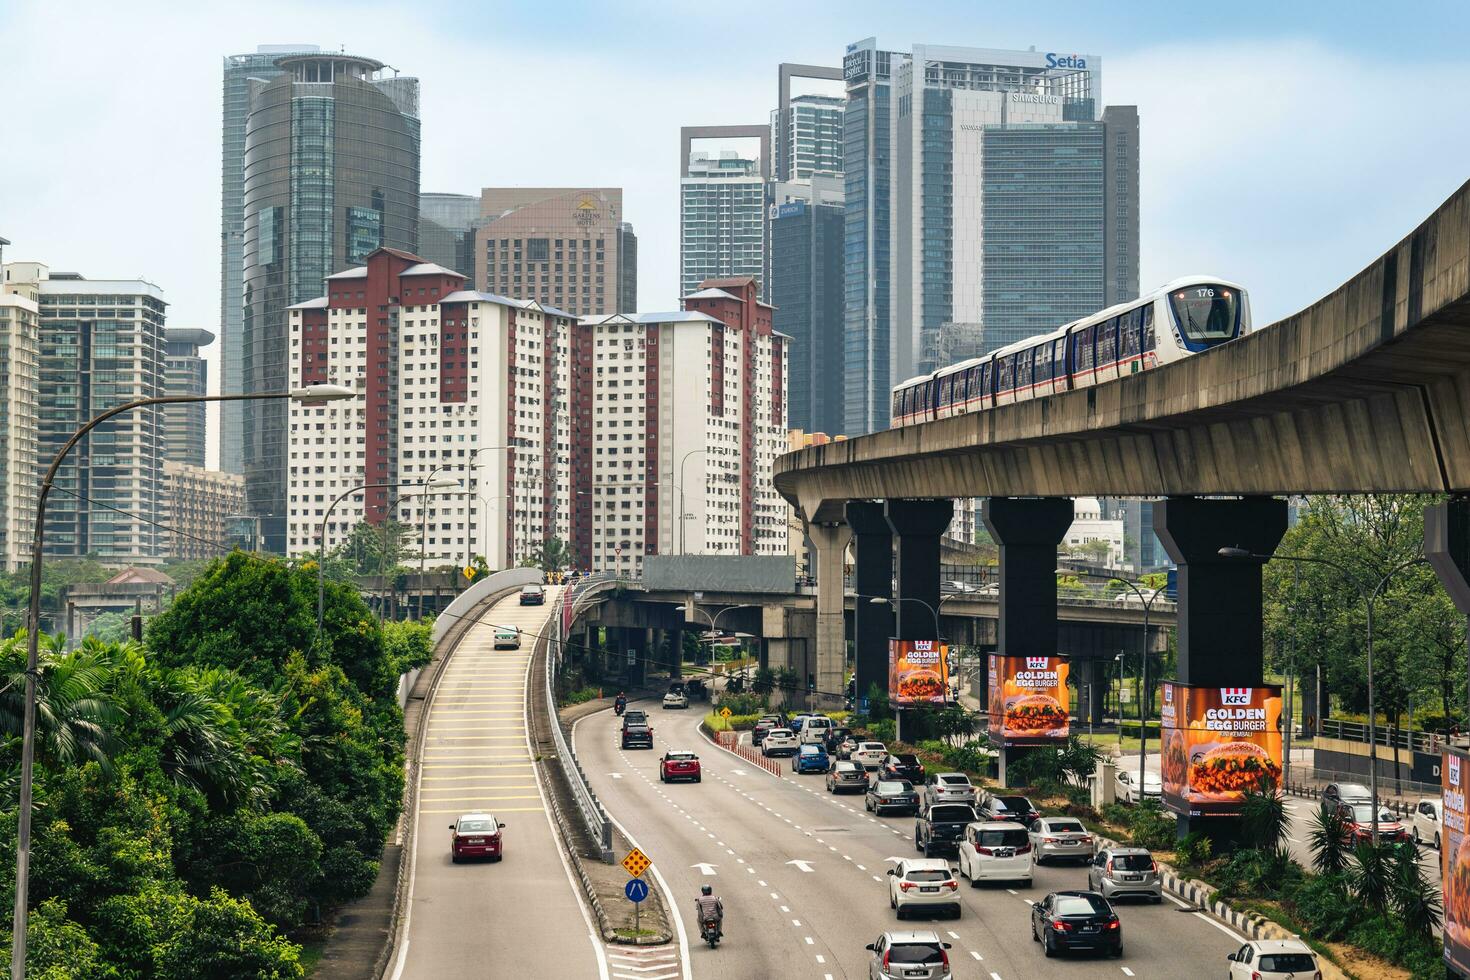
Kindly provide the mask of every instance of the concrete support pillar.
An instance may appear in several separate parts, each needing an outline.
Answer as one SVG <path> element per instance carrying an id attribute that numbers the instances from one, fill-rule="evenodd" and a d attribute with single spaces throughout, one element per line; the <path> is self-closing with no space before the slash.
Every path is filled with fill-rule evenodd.
<path id="1" fill-rule="evenodd" d="M 819 690 L 840 692 L 846 663 L 846 645 L 844 615 L 844 576 L 846 550 L 852 539 L 852 529 L 842 524 L 808 524 L 808 532 L 816 552 L 817 595 L 815 669 Z"/>
<path id="2" fill-rule="evenodd" d="M 857 595 L 854 608 L 855 698 L 859 707 L 873 684 L 883 691 L 887 686 L 888 639 L 894 635 L 894 611 L 892 605 L 875 605 L 866 597 L 875 596 L 891 600 L 894 568 L 892 529 L 885 518 L 883 502 L 853 501 L 846 504 L 845 518 L 854 535 L 854 591 Z"/>
<path id="3" fill-rule="evenodd" d="M 997 655 L 1009 657 L 1038 656 L 1052 657 L 1057 655 L 1056 550 L 1073 519 L 1073 502 L 1068 498 L 1024 498 L 994 497 L 982 501 L 982 520 L 999 547 Z M 998 779 L 1006 786 L 1006 766 L 1019 760 L 1030 748 L 1000 746 Z"/>
<path id="4" fill-rule="evenodd" d="M 1426 507 L 1424 514 L 1424 553 L 1444 588 L 1460 612 L 1470 618 L 1470 496 L 1457 495 L 1444 502 Z M 1470 678 L 1467 678 L 1466 709 L 1470 713 Z M 1470 646 L 1470 621 L 1467 621 L 1467 646 Z"/>
<path id="5" fill-rule="evenodd" d="M 1153 504 L 1153 529 L 1178 568 L 1177 637 L 1179 683 L 1204 687 L 1258 687 L 1263 681 L 1263 626 L 1261 570 L 1265 559 L 1223 558 L 1218 554 L 1221 548 L 1237 548 L 1258 555 L 1272 555 L 1287 529 L 1287 501 L 1262 496 L 1225 500 L 1180 497 Z M 1198 830 L 1212 838 L 1216 854 L 1235 848 L 1239 840 L 1240 820 L 1217 816 L 1191 819 L 1186 813 L 1177 815 L 1179 837 Z M 1143 695 L 1147 706 L 1155 679 L 1150 677 Z"/>
<path id="6" fill-rule="evenodd" d="M 895 620 L 894 636 L 901 639 L 938 639 L 938 619 L 940 568 L 940 539 L 953 517 L 953 501 L 947 500 L 890 500 L 885 503 L 884 515 L 895 539 L 896 593 L 893 601 Z"/>

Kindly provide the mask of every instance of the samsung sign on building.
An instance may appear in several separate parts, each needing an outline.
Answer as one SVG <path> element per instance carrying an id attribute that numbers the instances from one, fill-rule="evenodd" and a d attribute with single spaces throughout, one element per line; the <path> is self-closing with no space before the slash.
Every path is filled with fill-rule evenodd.
<path id="1" fill-rule="evenodd" d="M 1021 93 L 1013 93 L 1010 93 L 1010 101 L 1020 103 L 1029 103 L 1051 105 L 1059 105 L 1061 102 L 1061 96 L 1039 94 Z"/>

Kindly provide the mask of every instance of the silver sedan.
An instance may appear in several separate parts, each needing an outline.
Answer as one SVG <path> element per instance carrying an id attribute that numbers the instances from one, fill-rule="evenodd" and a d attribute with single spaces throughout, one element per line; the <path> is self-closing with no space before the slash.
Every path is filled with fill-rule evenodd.
<path id="1" fill-rule="evenodd" d="M 1033 821 L 1028 830 L 1034 861 L 1038 864 L 1044 864 L 1052 860 L 1073 860 L 1085 864 L 1090 863 L 1094 854 L 1095 840 L 1078 819 L 1067 817 L 1044 817 Z"/>
<path id="2" fill-rule="evenodd" d="M 976 803 L 977 790 L 966 774 L 957 772 L 932 773 L 927 780 L 924 789 L 926 800 L 930 805 L 942 802 Z"/>

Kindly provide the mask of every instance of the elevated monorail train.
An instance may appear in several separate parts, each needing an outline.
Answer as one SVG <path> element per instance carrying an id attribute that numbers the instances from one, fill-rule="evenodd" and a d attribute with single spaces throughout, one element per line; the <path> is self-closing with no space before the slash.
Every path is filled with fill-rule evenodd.
<path id="1" fill-rule="evenodd" d="M 1251 330 L 1248 295 L 1239 285 L 1211 276 L 1192 276 L 1174 280 L 1149 294 L 1067 324 L 1050 333 L 1028 338 L 974 359 L 967 360 L 903 382 L 892 389 L 891 427 L 913 425 L 1093 385 L 1166 364 L 1240 337 Z"/>

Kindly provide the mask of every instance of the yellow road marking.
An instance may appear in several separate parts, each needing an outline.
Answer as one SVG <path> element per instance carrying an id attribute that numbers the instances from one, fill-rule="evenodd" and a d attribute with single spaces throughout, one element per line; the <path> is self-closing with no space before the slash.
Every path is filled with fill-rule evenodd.
<path id="1" fill-rule="evenodd" d="M 493 812 L 497 814 L 509 812 L 544 812 L 544 807 L 496 807 Z M 457 814 L 462 815 L 469 811 L 463 808 L 456 809 L 434 810 L 420 810 L 420 814 Z"/>
<path id="2" fill-rule="evenodd" d="M 480 765 L 476 764 L 458 764 L 438 759 L 437 764 L 425 764 L 422 768 L 426 770 L 498 769 L 533 768 L 533 764 L 529 762 L 523 763 L 509 763 Z"/>

